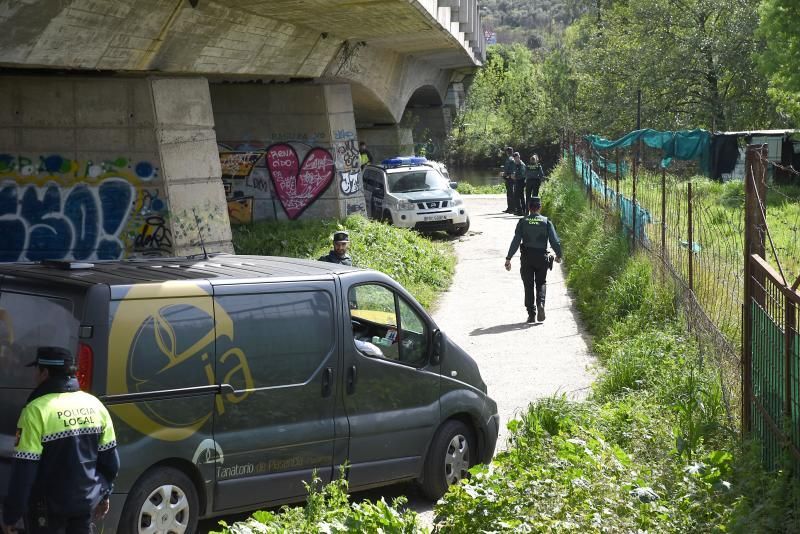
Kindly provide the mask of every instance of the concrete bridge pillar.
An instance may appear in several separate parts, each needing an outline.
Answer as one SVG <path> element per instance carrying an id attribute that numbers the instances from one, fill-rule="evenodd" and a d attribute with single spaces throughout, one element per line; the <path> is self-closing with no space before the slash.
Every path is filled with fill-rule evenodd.
<path id="1" fill-rule="evenodd" d="M 407 156 L 414 155 L 414 139 L 412 128 L 399 125 L 389 125 L 385 126 L 378 126 L 358 129 L 358 136 L 360 140 L 365 141 L 376 163 L 382 160 L 396 156 Z"/>
<path id="2" fill-rule="evenodd" d="M 30 261 L 48 259 L 79 260 L 110 259 L 140 256 L 181 255 L 199 251 L 201 235 L 208 251 L 232 251 L 230 228 L 224 202 L 207 81 L 202 78 L 112 78 L 69 76 L 0 76 L 0 261 Z"/>
<path id="3" fill-rule="evenodd" d="M 358 174 L 359 166 L 358 144 L 350 86 L 346 84 L 299 84 L 221 83 L 211 85 L 211 91 L 222 175 L 230 217 L 233 224 L 265 219 L 330 218 L 365 212 L 364 197 Z"/>

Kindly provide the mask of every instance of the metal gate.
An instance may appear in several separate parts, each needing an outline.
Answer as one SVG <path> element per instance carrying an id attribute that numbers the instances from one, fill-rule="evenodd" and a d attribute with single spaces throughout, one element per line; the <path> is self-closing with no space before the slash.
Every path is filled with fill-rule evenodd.
<path id="1" fill-rule="evenodd" d="M 800 473 L 800 344 L 798 314 L 800 303 L 800 277 L 793 283 L 787 281 L 778 262 L 778 270 L 765 260 L 765 251 L 772 245 L 766 220 L 765 181 L 764 163 L 766 159 L 766 147 L 750 146 L 747 152 L 747 176 L 745 186 L 746 209 L 744 313 L 742 368 L 743 387 L 742 396 L 742 419 L 744 430 L 761 441 L 765 468 L 772 469 L 787 467 L 783 460 L 788 457 L 796 473 Z"/>

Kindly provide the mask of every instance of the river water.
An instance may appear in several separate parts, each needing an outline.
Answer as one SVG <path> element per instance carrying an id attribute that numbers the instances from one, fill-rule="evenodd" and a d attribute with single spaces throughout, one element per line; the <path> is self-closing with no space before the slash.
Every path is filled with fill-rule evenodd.
<path id="1" fill-rule="evenodd" d="M 495 169 L 489 168 L 464 168 L 448 167 L 451 180 L 458 182 L 464 182 L 475 186 L 486 185 L 492 185 L 502 183 L 500 175 L 500 168 Z"/>

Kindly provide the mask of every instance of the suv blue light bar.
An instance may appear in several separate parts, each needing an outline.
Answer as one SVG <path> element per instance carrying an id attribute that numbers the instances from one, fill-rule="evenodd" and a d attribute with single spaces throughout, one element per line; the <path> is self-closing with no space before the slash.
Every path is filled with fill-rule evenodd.
<path id="1" fill-rule="evenodd" d="M 427 159 L 425 157 L 417 156 L 408 156 L 404 157 L 397 157 L 386 159 L 381 162 L 381 165 L 388 167 L 407 166 L 419 165 L 427 163 Z"/>

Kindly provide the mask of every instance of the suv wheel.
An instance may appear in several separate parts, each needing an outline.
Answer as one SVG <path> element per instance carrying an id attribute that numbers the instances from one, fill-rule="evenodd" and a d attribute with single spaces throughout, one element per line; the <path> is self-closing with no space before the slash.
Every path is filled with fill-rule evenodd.
<path id="1" fill-rule="evenodd" d="M 449 234 L 455 236 L 461 236 L 465 235 L 468 231 L 470 227 L 470 221 L 468 217 L 466 222 L 463 226 L 454 228 L 446 231 Z"/>
<path id="2" fill-rule="evenodd" d="M 133 488 L 126 501 L 120 521 L 119 532 L 127 534 L 139 534 L 154 532 L 172 534 L 191 534 L 196 532 L 199 508 L 199 502 L 195 486 L 188 476 L 181 471 L 170 467 L 158 467 L 144 474 Z"/>
<path id="3" fill-rule="evenodd" d="M 386 223 L 390 225 L 393 225 L 393 219 L 391 214 L 388 210 L 384 210 L 383 215 L 382 213 L 381 221 Z"/>

